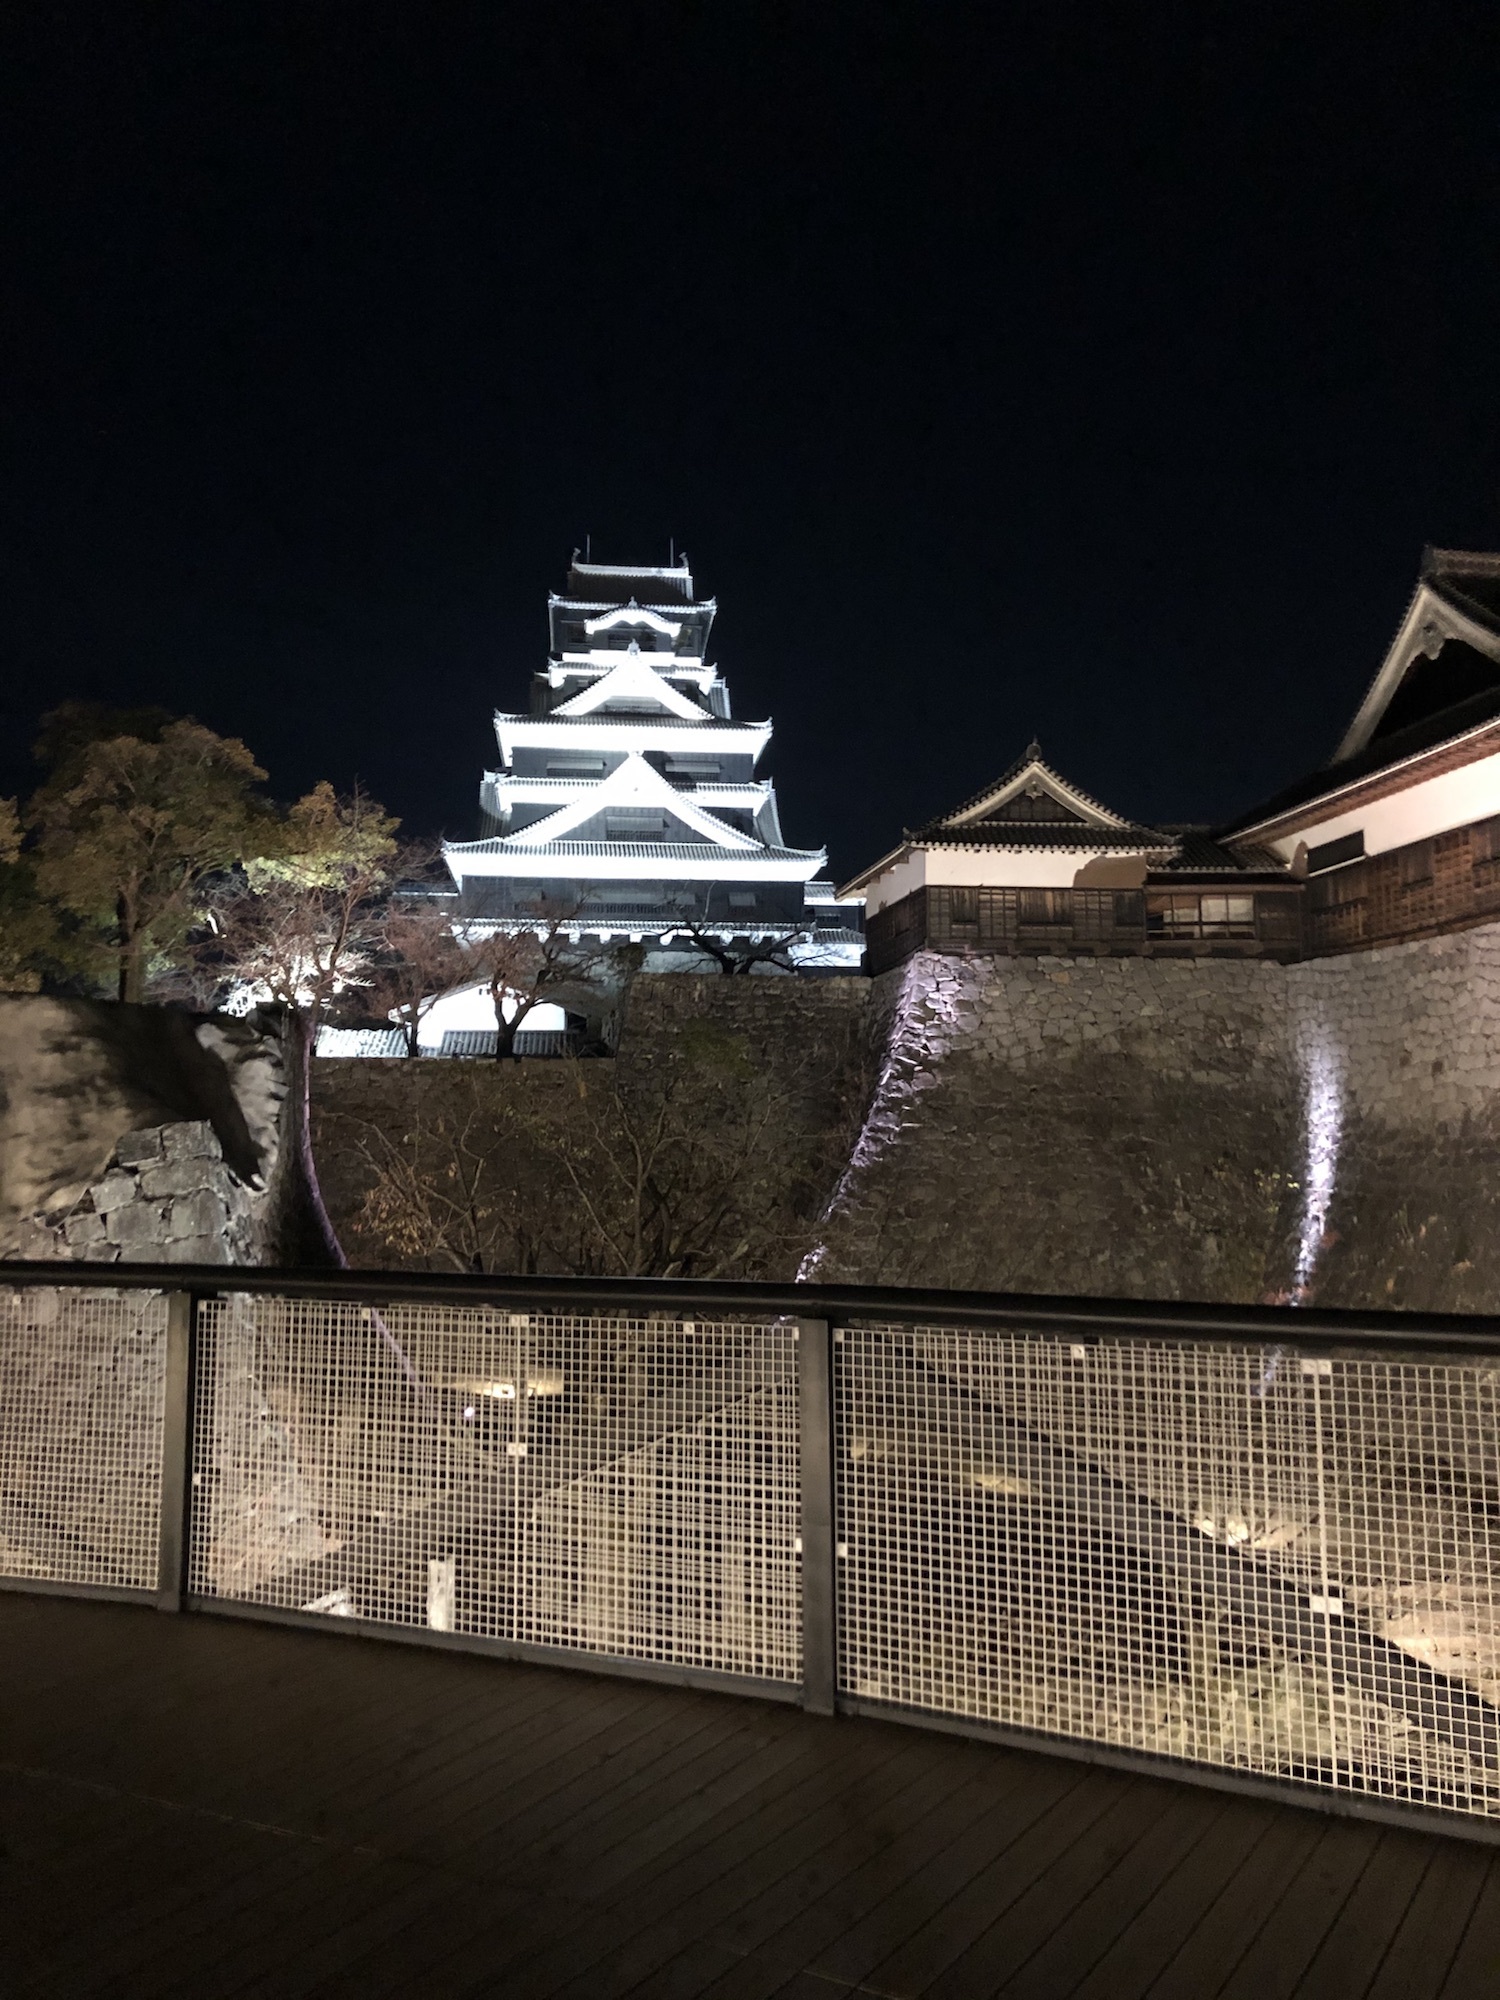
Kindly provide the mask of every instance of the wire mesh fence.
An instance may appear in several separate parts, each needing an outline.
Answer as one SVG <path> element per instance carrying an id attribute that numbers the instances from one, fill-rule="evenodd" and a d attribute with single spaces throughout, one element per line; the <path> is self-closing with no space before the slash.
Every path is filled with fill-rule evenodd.
<path id="1" fill-rule="evenodd" d="M 795 1346 L 789 1326 L 237 1297 L 205 1304 L 200 1315 L 190 1589 L 242 1601 L 787 1682 L 800 1678 Z"/>
<path id="2" fill-rule="evenodd" d="M 1024 1331 L 849 1320 L 816 1340 L 764 1308 L 696 1320 L 559 1299 L 529 1313 L 438 1296 L 374 1303 L 367 1280 L 311 1298 L 258 1289 L 170 1302 L 158 1285 L 0 1285 L 0 1579 L 141 1591 L 174 1606 L 181 1478 L 187 1461 L 186 1584 L 194 1602 L 343 1618 L 675 1673 L 731 1675 L 832 1707 L 828 1659 L 835 1646 L 840 1699 L 1313 1786 L 1329 1797 L 1433 1808 L 1500 1827 L 1500 1337 L 1469 1357 L 1376 1340 L 1319 1354 L 1192 1333 Z M 179 1417 L 192 1347 L 191 1437 Z"/>
<path id="3" fill-rule="evenodd" d="M 40 1285 L 0 1289 L 0 1576 L 154 1592 L 158 1579 L 158 1529 L 161 1495 L 166 1304 L 160 1292 L 68 1289 Z"/>
<path id="4" fill-rule="evenodd" d="M 846 1329 L 835 1345 L 841 1608 L 840 1685 L 856 1697 L 1394 1800 L 1500 1816 L 1500 1414 L 1500 1369 L 1488 1361 L 1300 1356 L 1279 1349 L 1149 1340 L 1084 1342 L 890 1326 Z"/>

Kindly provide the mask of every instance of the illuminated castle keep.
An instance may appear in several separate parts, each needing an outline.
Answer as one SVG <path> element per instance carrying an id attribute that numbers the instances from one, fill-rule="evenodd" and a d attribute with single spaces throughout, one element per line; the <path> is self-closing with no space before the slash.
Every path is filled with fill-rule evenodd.
<path id="1" fill-rule="evenodd" d="M 549 595 L 550 656 L 533 678 L 529 713 L 495 713 L 500 762 L 481 782 L 485 837 L 444 846 L 465 918 L 520 925 L 548 913 L 572 916 L 590 938 L 691 949 L 690 928 L 726 942 L 798 939 L 794 957 L 826 966 L 859 964 L 858 907 L 839 909 L 831 883 L 816 880 L 827 851 L 791 849 L 783 842 L 773 784 L 754 775 L 773 732 L 770 721 L 734 721 L 727 686 L 706 654 L 717 602 L 696 596 L 687 560 L 660 568 L 594 564 L 574 555 L 564 595 Z"/>

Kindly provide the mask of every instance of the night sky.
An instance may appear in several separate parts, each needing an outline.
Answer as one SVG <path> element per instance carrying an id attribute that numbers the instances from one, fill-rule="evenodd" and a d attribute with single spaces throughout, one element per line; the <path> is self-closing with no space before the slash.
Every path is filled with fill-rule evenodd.
<path id="1" fill-rule="evenodd" d="M 1405 609 L 1423 542 L 1500 549 L 1500 65 L 1493 6 L 1058 4 L 519 4 L 59 5 L 10 8 L 0 26 L 0 196 L 3 212 L 0 792 L 27 788 L 36 715 L 64 697 L 160 703 L 247 739 L 286 798 L 322 777 L 363 782 L 414 830 L 472 835 L 493 707 L 522 707 L 546 646 L 545 596 L 587 534 L 596 559 L 664 562 L 671 536 L 721 603 L 715 650 L 741 717 L 776 720 L 770 760 L 790 842 L 829 845 L 840 877 L 1004 768 L 1034 733 L 1060 769 L 1118 809 L 1152 819 L 1222 819 L 1327 757 Z"/>

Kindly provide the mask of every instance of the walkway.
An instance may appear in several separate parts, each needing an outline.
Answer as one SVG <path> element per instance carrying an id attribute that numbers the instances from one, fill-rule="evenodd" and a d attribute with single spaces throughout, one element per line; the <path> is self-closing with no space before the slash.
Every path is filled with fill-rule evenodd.
<path id="1" fill-rule="evenodd" d="M 1283 1995 L 1468 2000 L 1500 1992 L 1500 1852 L 867 1722 L 819 1720 L 769 1705 L 240 1623 L 0 1595 L 0 1987 L 8 1994 L 155 1996 L 470 1995 L 826 2000 L 861 1995 L 1027 2000 L 1274 2000 Z"/>

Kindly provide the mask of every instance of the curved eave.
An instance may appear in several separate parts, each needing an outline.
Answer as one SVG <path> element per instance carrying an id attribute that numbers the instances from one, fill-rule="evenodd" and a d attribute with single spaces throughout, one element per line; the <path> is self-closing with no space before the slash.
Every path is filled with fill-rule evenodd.
<path id="1" fill-rule="evenodd" d="M 456 879 L 487 877 L 635 879 L 647 873 L 674 879 L 741 881 L 809 881 L 827 861 L 826 850 L 806 851 L 781 848 L 729 850 L 707 843 L 593 842 L 558 841 L 544 848 L 523 849 L 494 838 L 470 843 L 444 843 L 444 857 Z"/>
<path id="2" fill-rule="evenodd" d="M 755 741 L 765 744 L 774 733 L 770 718 L 760 722 L 736 722 L 706 714 L 701 721 L 664 714 L 597 714 L 535 717 L 495 713 L 494 724 L 503 749 L 506 740 L 579 745 L 585 732 L 619 731 L 622 745 L 640 736 L 643 730 L 677 734 L 690 733 L 697 739 L 725 743 Z"/>

